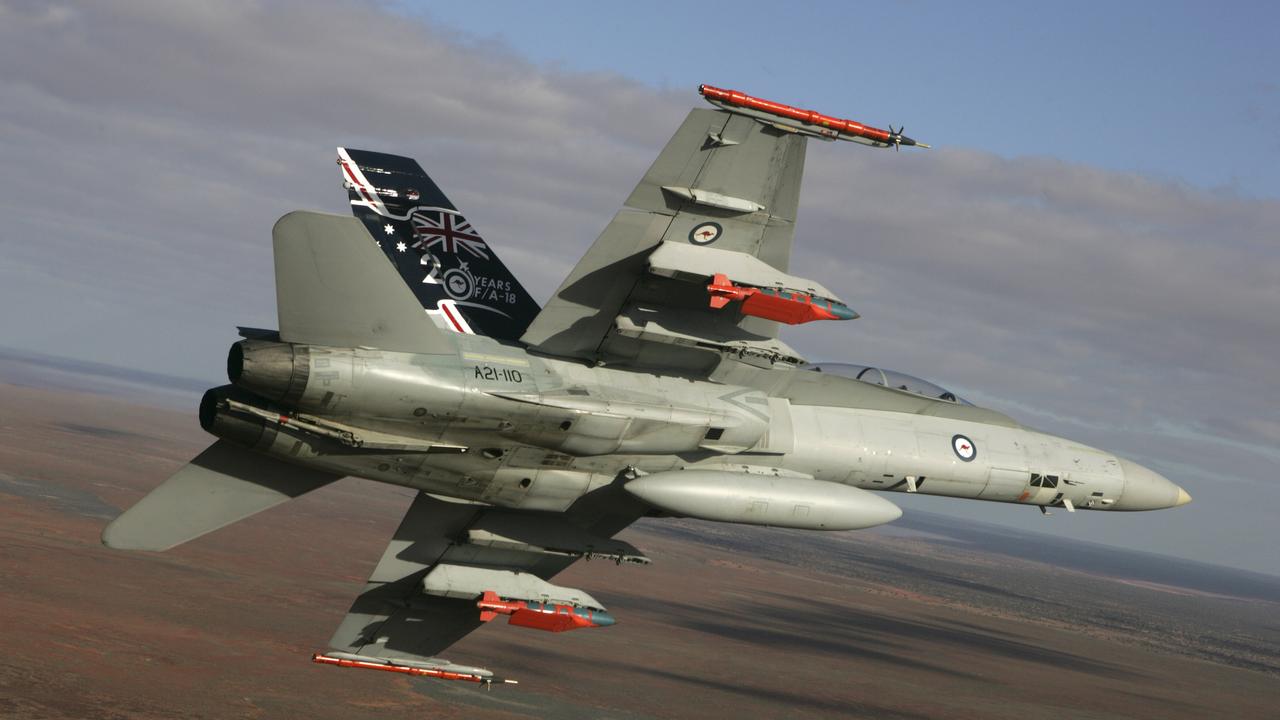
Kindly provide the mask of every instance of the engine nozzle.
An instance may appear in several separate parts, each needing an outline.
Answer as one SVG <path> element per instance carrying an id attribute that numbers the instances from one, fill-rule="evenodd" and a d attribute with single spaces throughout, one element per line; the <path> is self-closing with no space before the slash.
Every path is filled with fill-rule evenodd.
<path id="1" fill-rule="evenodd" d="M 236 386 L 287 406 L 296 405 L 306 387 L 310 371 L 310 350 L 308 346 L 261 340 L 247 339 L 234 343 L 230 348 L 227 359 L 227 372 L 229 380 Z"/>

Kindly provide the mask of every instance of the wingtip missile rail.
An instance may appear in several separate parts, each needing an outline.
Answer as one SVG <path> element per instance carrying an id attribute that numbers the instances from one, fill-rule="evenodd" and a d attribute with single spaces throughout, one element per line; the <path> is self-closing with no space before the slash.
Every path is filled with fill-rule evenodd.
<path id="1" fill-rule="evenodd" d="M 750 116 L 786 130 L 799 132 L 829 140 L 845 140 L 878 147 L 890 147 L 899 148 L 904 145 L 925 148 L 932 147 L 905 136 L 902 128 L 885 130 L 860 123 L 751 96 L 744 93 L 703 84 L 699 86 L 699 91 L 708 102 L 731 111 Z"/>

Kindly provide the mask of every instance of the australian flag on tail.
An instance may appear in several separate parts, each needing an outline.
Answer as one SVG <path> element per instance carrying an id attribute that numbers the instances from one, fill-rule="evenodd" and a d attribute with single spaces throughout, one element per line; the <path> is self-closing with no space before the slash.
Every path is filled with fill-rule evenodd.
<path id="1" fill-rule="evenodd" d="M 441 326 L 457 332 L 484 335 L 503 340 L 518 340 L 541 309 L 470 223 L 412 158 L 338 147 L 338 158 L 354 215 L 362 221 L 429 314 Z"/>

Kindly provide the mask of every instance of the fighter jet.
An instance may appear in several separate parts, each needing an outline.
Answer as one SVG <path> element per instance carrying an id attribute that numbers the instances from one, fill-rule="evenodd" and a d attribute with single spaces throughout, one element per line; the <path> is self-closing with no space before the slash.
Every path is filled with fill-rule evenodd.
<path id="1" fill-rule="evenodd" d="M 897 372 L 867 366 L 811 364 L 778 337 L 780 326 L 856 319 L 857 313 L 821 284 L 788 273 L 807 140 L 847 140 L 877 147 L 924 146 L 890 127 L 889 131 L 704 85 L 701 93 L 717 107 L 692 110 L 621 208 L 543 308 L 531 298 L 473 226 L 413 159 L 340 147 L 338 158 L 354 217 L 300 211 L 287 214 L 273 227 L 278 329 L 242 329 L 226 360 L 230 384 L 208 390 L 199 406 L 199 423 L 218 440 L 105 529 L 104 544 L 127 550 L 166 550 L 350 475 L 419 491 L 364 589 L 316 662 L 487 684 L 504 679 L 489 669 L 451 663 L 438 655 L 475 629 L 503 615 L 511 626 L 557 632 L 614 625 L 615 617 L 587 591 L 553 584 L 555 575 L 583 557 L 644 566 L 650 558 L 615 535 L 641 517 L 676 517 L 820 531 L 854 530 L 891 522 L 902 514 L 888 493 L 916 493 L 1049 508 L 1106 511 L 1154 510 L 1187 504 L 1190 495 L 1163 476 L 1108 452 L 1026 427 L 1000 412 L 975 406 L 938 386 Z"/>

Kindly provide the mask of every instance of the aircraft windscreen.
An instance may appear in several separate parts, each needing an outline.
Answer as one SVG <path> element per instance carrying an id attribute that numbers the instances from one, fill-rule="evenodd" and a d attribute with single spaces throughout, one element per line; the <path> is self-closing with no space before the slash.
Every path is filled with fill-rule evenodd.
<path id="1" fill-rule="evenodd" d="M 806 366 L 807 370 L 827 373 L 909 392 L 923 396 L 966 405 L 973 405 L 942 387 L 923 379 L 900 372 L 869 366 L 841 363 L 824 363 Z"/>

